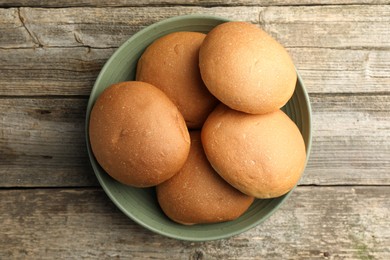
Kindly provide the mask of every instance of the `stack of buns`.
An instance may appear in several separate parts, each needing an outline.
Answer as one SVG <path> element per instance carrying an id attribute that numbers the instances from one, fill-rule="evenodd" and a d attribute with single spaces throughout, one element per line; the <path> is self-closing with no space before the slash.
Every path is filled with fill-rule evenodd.
<path id="1" fill-rule="evenodd" d="M 89 132 L 91 147 L 97 161 L 110 176 L 121 183 L 139 188 L 156 186 L 157 199 L 162 210 L 172 221 L 187 225 L 234 220 L 243 214 L 256 198 L 261 199 L 274 198 L 284 195 L 296 185 L 303 171 L 306 158 L 305 144 L 297 126 L 281 109 L 293 95 L 297 78 L 294 65 L 286 50 L 264 31 L 254 25 L 243 22 L 228 22 L 217 26 L 207 34 L 192 32 L 175 32 L 159 38 L 148 47 L 138 61 L 136 80 L 114 84 L 105 89 L 95 102 L 90 115 Z"/>

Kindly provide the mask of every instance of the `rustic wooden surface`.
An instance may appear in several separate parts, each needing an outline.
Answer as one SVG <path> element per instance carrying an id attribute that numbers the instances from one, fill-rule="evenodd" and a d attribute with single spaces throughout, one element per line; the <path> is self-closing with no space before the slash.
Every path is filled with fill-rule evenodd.
<path id="1" fill-rule="evenodd" d="M 6 190 L 0 191 L 2 213 L 0 217 L 2 233 L 0 237 L 0 250 L 2 258 L 27 258 L 52 259 L 56 256 L 71 259 L 86 258 L 116 258 L 137 259 L 148 257 L 155 259 L 258 259 L 262 257 L 268 259 L 389 259 L 390 255 L 388 244 L 390 233 L 388 228 L 390 188 L 383 186 L 379 187 L 299 187 L 274 216 L 252 230 L 229 239 L 198 243 L 185 242 L 166 238 L 151 232 L 132 222 L 111 203 L 100 189 L 62 189 Z"/>
<path id="2" fill-rule="evenodd" d="M 0 259 L 110 258 L 203 259 L 390 259 L 390 1 L 384 0 L 307 0 L 223 1 L 175 0 L 103 1 L 99 0 L 51 1 L 1 0 L 0 8 Z M 300 185 L 282 208 L 261 225 L 247 232 L 229 239 L 200 243 L 178 241 L 157 235 L 135 224 L 117 209 L 100 188 L 88 162 L 84 137 L 84 118 L 89 93 L 100 69 L 116 48 L 138 30 L 167 17 L 192 13 L 204 13 L 257 23 L 287 47 L 309 91 L 313 110 L 313 146 L 310 161 Z"/>

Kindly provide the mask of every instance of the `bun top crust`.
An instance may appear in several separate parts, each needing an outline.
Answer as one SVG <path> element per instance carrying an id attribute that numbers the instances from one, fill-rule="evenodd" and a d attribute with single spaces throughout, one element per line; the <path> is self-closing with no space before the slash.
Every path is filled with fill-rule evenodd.
<path id="1" fill-rule="evenodd" d="M 206 121 L 202 130 L 202 143 L 208 159 L 215 170 L 228 182 L 243 193 L 259 198 L 269 198 L 278 197 L 288 192 L 296 185 L 300 178 L 304 168 L 306 156 L 305 145 L 299 130 L 292 120 L 281 110 L 262 115 L 253 115 L 233 110 L 224 105 L 219 105 L 211 114 Z"/>
<path id="2" fill-rule="evenodd" d="M 294 65 L 287 51 L 274 39 L 261 29 L 251 24 L 243 22 L 228 22 L 219 25 L 209 32 L 200 49 L 199 64 L 202 78 L 210 92 L 222 102 L 226 105 L 233 109 L 253 114 L 262 114 L 274 111 L 282 107 L 289 100 L 293 93 L 295 88 L 297 77 Z"/>
<path id="3" fill-rule="evenodd" d="M 246 195 L 237 190 L 225 181 L 213 170 L 204 153 L 201 142 L 200 131 L 190 132 L 191 140 L 191 146 L 190 153 L 186 162 L 180 172 L 165 182 L 157 186 L 156 190 L 159 203 L 166 215 L 173 220 L 183 224 L 214 223 L 236 219 L 246 211 L 255 198 Z"/>
<path id="4" fill-rule="evenodd" d="M 192 32 L 177 32 L 169 34 L 158 39 L 149 46 L 138 61 L 136 79 L 139 81 L 147 82 L 159 88 L 168 96 L 177 107 L 182 114 L 189 128 L 195 129 L 196 128 L 200 129 L 209 114 L 215 107 L 218 102 L 216 98 L 209 93 L 201 78 L 198 64 L 199 62 L 199 48 L 206 35 L 202 33 Z"/>
<path id="5" fill-rule="evenodd" d="M 107 88 L 97 99 L 92 109 L 90 117 L 89 132 L 91 147 L 95 157 L 104 170 L 115 179 L 125 184 L 137 187 L 148 187 L 156 185 L 168 179 L 178 172 L 185 162 L 189 153 L 190 143 L 189 134 L 183 118 L 177 108 L 162 91 L 147 83 L 131 81 L 114 84 Z"/>

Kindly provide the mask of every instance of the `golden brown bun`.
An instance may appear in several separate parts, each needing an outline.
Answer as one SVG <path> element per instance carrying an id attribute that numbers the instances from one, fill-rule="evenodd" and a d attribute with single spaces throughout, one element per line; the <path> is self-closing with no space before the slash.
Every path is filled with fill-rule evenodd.
<path id="1" fill-rule="evenodd" d="M 115 179 L 125 184 L 137 187 L 147 187 L 156 185 L 170 178 L 179 171 L 184 164 L 188 156 L 190 145 L 189 134 L 183 118 L 176 107 L 162 91 L 147 83 L 131 81 L 114 84 L 107 88 L 98 98 L 91 112 L 89 130 L 90 141 L 93 152 L 97 160 L 104 170 Z"/>
<path id="2" fill-rule="evenodd" d="M 233 110 L 222 104 L 213 111 L 204 124 L 202 131 L 202 141 L 206 155 L 213 167 L 224 179 L 243 193 L 259 198 L 271 198 L 280 196 L 291 190 L 299 180 L 304 168 L 306 155 L 304 142 L 298 128 L 288 116 L 280 110 L 262 115 L 253 115 Z"/>
<path id="3" fill-rule="evenodd" d="M 176 32 L 165 36 L 157 40 L 149 46 L 138 61 L 136 79 L 140 81 L 147 82 L 159 88 L 175 103 L 182 114 L 189 128 L 201 128 L 208 115 L 215 107 L 218 101 L 215 97 L 211 95 L 205 86 L 201 78 L 198 64 L 199 60 L 199 48 L 205 37 L 205 34 L 194 32 Z"/>
<path id="4" fill-rule="evenodd" d="M 184 166 L 179 173 L 167 181 L 157 186 L 157 196 L 160 206 L 168 217 L 177 222 L 188 225 L 202 223 L 210 223 L 221 222 L 236 219 L 246 211 L 255 198 L 243 194 L 224 181 L 213 169 L 207 160 L 202 147 L 200 135 L 200 131 L 190 132 L 191 140 L 191 147 L 189 156 Z"/>
<path id="5" fill-rule="evenodd" d="M 277 110 L 287 103 L 294 91 L 296 83 L 297 77 L 294 65 L 288 53 L 281 45 L 265 32 L 254 25 L 243 22 L 228 22 L 215 27 L 206 37 L 200 49 L 200 57 L 199 64 L 202 78 L 210 92 L 222 102 L 233 109 L 253 114 L 262 114 Z"/>

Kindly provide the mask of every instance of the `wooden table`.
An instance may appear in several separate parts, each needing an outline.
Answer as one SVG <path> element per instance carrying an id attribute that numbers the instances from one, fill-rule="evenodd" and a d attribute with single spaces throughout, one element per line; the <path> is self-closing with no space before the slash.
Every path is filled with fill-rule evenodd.
<path id="1" fill-rule="evenodd" d="M 149 1 L 102 0 L 54 1 L 1 0 L 0 8 L 0 259 L 116 258 L 129 259 L 149 258 L 176 259 L 390 259 L 390 0 L 321 0 L 319 5 L 310 0 L 218 1 L 183 0 Z M 288 48 L 309 92 L 313 111 L 313 146 L 310 161 L 300 185 L 280 210 L 262 224 L 244 233 L 228 239 L 199 243 L 183 242 L 157 235 L 136 224 L 117 209 L 99 186 L 87 158 L 84 133 L 84 123 L 87 100 L 93 84 L 104 63 L 121 44 L 137 31 L 159 20 L 173 16 L 194 13 L 212 14 L 258 24 Z"/>

